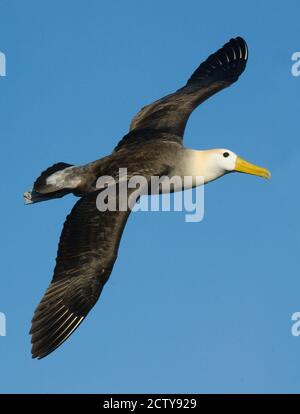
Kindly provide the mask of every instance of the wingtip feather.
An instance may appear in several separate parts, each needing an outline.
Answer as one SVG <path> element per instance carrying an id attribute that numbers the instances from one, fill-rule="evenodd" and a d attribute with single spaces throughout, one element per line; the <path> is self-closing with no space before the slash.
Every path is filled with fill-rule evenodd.
<path id="1" fill-rule="evenodd" d="M 200 65 L 190 78 L 186 84 L 189 85 L 199 82 L 212 81 L 226 81 L 231 83 L 237 80 L 238 78 L 244 70 L 248 59 L 248 47 L 246 41 L 241 37 L 239 36 L 235 38 L 232 38 L 218 50 L 212 54 L 202 63 Z"/>

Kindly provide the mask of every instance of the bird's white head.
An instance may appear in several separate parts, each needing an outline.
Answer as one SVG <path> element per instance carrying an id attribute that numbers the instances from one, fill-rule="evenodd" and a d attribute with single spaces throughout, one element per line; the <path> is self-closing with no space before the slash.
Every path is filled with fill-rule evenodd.
<path id="1" fill-rule="evenodd" d="M 240 157 L 232 151 L 227 149 L 215 149 L 211 150 L 203 151 L 205 160 L 205 167 L 207 178 L 207 182 L 222 176 L 227 173 L 232 172 L 240 172 L 259 176 L 265 178 L 270 178 L 271 175 L 269 171 L 265 168 L 257 166 L 246 161 Z"/>
<path id="2" fill-rule="evenodd" d="M 184 154 L 183 175 L 190 175 L 194 177 L 204 177 L 204 182 L 206 183 L 214 180 L 230 172 L 238 172 L 250 174 L 262 177 L 268 179 L 272 174 L 265 168 L 257 166 L 246 161 L 230 150 L 226 149 L 213 149 L 201 151 L 195 150 L 185 149 Z M 193 185 L 198 185 L 197 179 L 195 179 Z"/>

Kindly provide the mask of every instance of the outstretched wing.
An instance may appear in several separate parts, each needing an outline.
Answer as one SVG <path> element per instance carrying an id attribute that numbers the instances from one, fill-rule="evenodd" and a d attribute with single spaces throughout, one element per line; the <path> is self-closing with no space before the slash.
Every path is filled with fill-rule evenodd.
<path id="1" fill-rule="evenodd" d="M 65 222 L 60 239 L 53 279 L 40 303 L 35 310 L 30 333 L 32 334 L 32 356 L 39 358 L 45 357 L 64 342 L 76 329 L 97 301 L 105 283 L 108 279 L 115 261 L 122 233 L 130 211 L 110 211 L 100 212 L 96 206 L 97 191 L 84 197 L 77 202 Z"/>
<path id="2" fill-rule="evenodd" d="M 231 40 L 215 53 L 209 56 L 197 69 L 190 78 L 185 86 L 176 92 L 165 97 L 143 108 L 134 118 L 131 123 L 130 130 L 150 129 L 170 133 L 182 137 L 184 133 L 185 127 L 188 119 L 193 110 L 200 104 L 211 96 L 235 82 L 244 70 L 248 59 L 248 50 L 246 42 L 240 37 Z"/>

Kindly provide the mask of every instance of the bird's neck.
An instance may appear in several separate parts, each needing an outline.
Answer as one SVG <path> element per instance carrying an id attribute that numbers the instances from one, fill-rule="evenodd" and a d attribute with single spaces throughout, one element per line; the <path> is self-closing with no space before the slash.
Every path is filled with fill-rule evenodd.
<path id="1" fill-rule="evenodd" d="M 189 149 L 185 148 L 182 153 L 181 170 L 181 176 L 193 176 L 193 187 L 203 183 L 207 183 L 216 179 L 224 175 L 224 171 L 215 168 L 211 160 L 212 160 L 211 155 L 213 150 L 204 150 L 204 151 Z M 196 178 L 201 177 L 203 178 Z"/>

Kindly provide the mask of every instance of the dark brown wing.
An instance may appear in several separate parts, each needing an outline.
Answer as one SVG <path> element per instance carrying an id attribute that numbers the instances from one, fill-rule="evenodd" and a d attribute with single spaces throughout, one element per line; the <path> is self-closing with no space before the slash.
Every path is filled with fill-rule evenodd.
<path id="1" fill-rule="evenodd" d="M 173 134 L 182 137 L 188 119 L 192 111 L 200 104 L 211 96 L 235 82 L 244 70 L 248 59 L 248 51 L 246 42 L 240 37 L 231 40 L 215 53 L 209 56 L 206 61 L 202 63 L 190 78 L 185 86 L 176 92 L 165 97 L 143 108 L 134 118 L 131 123 L 130 130 L 151 129 Z"/>
<path id="2" fill-rule="evenodd" d="M 35 310 L 30 333 L 32 334 L 32 357 L 42 358 L 50 353 L 65 341 L 75 330 L 95 304 L 99 297 L 104 285 L 108 279 L 115 261 L 123 230 L 129 215 L 129 211 L 110 211 L 100 212 L 96 206 L 97 191 L 88 195 L 78 201 L 67 218 L 60 239 L 53 279 L 40 303 Z"/>

